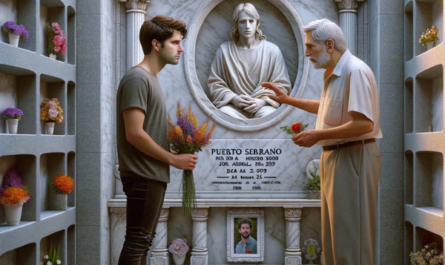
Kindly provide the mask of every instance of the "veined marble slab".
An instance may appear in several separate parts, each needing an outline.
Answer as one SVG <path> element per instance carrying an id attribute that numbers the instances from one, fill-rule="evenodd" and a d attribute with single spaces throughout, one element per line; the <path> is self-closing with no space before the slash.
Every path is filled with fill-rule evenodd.
<path id="1" fill-rule="evenodd" d="M 271 199 L 276 192 L 278 199 L 279 194 L 285 193 L 294 198 L 306 190 L 306 180 L 305 167 L 315 154 L 317 149 L 306 149 L 294 145 L 289 135 L 289 139 L 269 139 L 265 140 L 245 139 L 233 139 L 229 140 L 223 139 L 213 140 L 198 156 L 198 163 L 194 171 L 195 188 L 197 192 L 197 197 L 200 198 L 199 192 L 225 192 L 227 198 L 236 198 L 243 197 L 247 192 L 254 197 L 261 197 L 263 193 Z M 171 182 L 168 187 L 169 195 L 175 192 L 182 194 L 181 185 L 182 171 L 171 167 Z"/>

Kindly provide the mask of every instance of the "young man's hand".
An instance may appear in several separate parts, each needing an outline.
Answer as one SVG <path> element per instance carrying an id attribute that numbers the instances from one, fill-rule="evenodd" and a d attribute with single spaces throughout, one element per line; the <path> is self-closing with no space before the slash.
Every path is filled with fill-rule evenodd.
<path id="1" fill-rule="evenodd" d="M 174 154 L 173 159 L 171 165 L 179 169 L 186 170 L 193 170 L 195 167 L 197 162 L 198 156 L 191 154 L 180 154 L 172 153 Z"/>

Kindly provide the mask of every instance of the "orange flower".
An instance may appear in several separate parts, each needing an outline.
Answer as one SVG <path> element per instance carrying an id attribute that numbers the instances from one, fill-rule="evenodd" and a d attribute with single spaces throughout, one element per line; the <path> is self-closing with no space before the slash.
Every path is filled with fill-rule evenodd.
<path id="1" fill-rule="evenodd" d="M 12 205 L 27 202 L 30 198 L 30 197 L 25 189 L 18 187 L 10 187 L 5 190 L 0 198 L 0 203 L 4 205 Z"/>
<path id="2" fill-rule="evenodd" d="M 58 193 L 67 194 L 68 194 L 73 191 L 74 187 L 74 182 L 73 178 L 63 174 L 59 174 L 59 175 L 52 179 L 53 185 Z"/>

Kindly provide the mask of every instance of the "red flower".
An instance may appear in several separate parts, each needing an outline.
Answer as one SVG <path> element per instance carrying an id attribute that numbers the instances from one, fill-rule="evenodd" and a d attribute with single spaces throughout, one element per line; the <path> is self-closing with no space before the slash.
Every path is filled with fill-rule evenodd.
<path id="1" fill-rule="evenodd" d="M 301 122 L 296 122 L 298 123 L 295 123 L 291 125 L 291 129 L 294 133 L 298 133 L 300 131 L 302 124 Z"/>

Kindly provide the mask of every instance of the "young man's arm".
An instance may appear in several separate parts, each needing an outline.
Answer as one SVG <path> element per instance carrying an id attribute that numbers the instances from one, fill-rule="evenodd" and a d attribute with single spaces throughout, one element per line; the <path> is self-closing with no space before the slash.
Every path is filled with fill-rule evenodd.
<path id="1" fill-rule="evenodd" d="M 126 134 L 126 140 L 131 144 L 142 152 L 156 159 L 182 170 L 194 170 L 198 156 L 189 154 L 173 154 L 165 150 L 156 143 L 143 129 L 143 123 L 145 118 L 145 114 L 143 110 L 139 108 L 128 108 L 123 111 L 123 115 Z"/>
<path id="2" fill-rule="evenodd" d="M 270 95 L 269 98 L 281 104 L 287 104 L 302 109 L 311 113 L 316 114 L 318 113 L 319 105 L 320 100 L 314 100 L 302 99 L 291 97 L 289 96 L 280 89 L 275 85 L 269 82 L 265 82 L 260 85 L 275 92 L 276 96 Z"/>
<path id="3" fill-rule="evenodd" d="M 293 137 L 292 139 L 296 145 L 306 147 L 310 147 L 317 143 L 317 142 L 321 140 L 334 139 L 341 139 L 355 137 L 368 133 L 372 131 L 374 127 L 374 123 L 364 115 L 358 112 L 351 111 L 352 120 L 340 126 L 332 128 L 327 129 L 311 130 L 304 131 Z"/>

